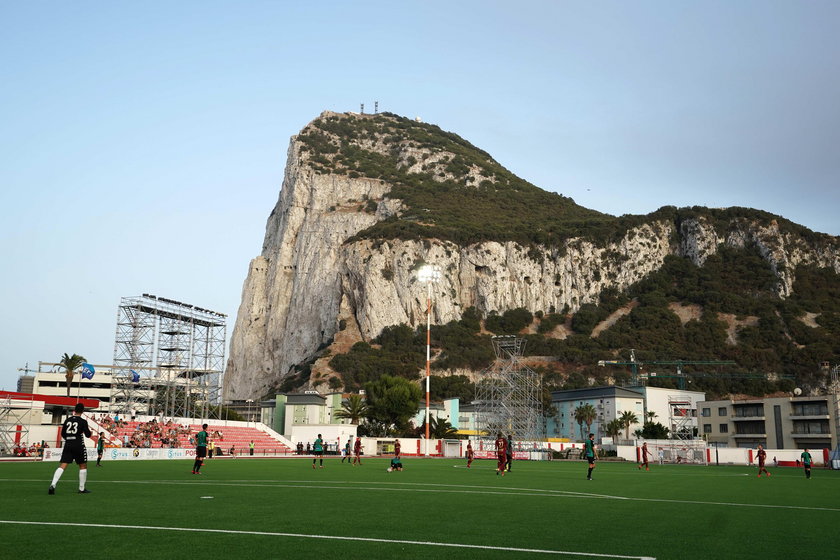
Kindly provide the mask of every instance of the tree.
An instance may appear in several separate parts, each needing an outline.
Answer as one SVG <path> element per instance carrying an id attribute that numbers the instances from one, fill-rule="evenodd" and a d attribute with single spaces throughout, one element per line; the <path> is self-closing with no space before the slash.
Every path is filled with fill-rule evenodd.
<path id="1" fill-rule="evenodd" d="M 581 439 L 586 439 L 583 431 L 582 430 L 583 424 L 586 424 L 587 429 L 586 432 L 589 433 L 591 429 L 591 426 L 597 416 L 597 412 L 593 405 L 589 403 L 587 403 L 576 408 L 574 414 L 575 421 L 578 423 L 581 428 Z"/>
<path id="2" fill-rule="evenodd" d="M 71 357 L 66 353 L 65 353 L 59 363 L 59 366 L 64 368 L 65 372 L 67 396 L 70 397 L 70 389 L 74 376 L 75 370 L 79 368 L 87 360 L 83 357 L 74 353 Z"/>
<path id="3" fill-rule="evenodd" d="M 653 422 L 654 419 L 658 416 L 656 412 L 654 411 L 649 411 L 647 412 L 646 413 L 646 417 L 648 422 Z"/>
<path id="4" fill-rule="evenodd" d="M 645 423 L 641 432 L 641 436 L 645 439 L 668 439 L 669 433 L 669 429 L 660 423 L 646 422 Z"/>
<path id="5" fill-rule="evenodd" d="M 630 428 L 632 424 L 638 423 L 638 417 L 634 412 L 630 411 L 624 411 L 619 418 L 622 426 L 626 432 L 626 439 L 629 440 L 630 438 Z"/>
<path id="6" fill-rule="evenodd" d="M 611 437 L 616 438 L 620 435 L 623 425 L 619 419 L 613 419 L 606 425 L 605 430 L 606 435 Z"/>
<path id="7" fill-rule="evenodd" d="M 334 414 L 339 418 L 349 419 L 351 424 L 359 424 L 360 420 L 368 414 L 368 407 L 360 395 L 352 394 L 342 404 L 342 408 Z"/>
<path id="8" fill-rule="evenodd" d="M 454 439 L 458 438 L 458 433 L 447 419 L 434 416 L 430 416 L 430 439 Z M 425 420 L 424 420 L 419 430 L 420 433 L 425 433 Z"/>
<path id="9" fill-rule="evenodd" d="M 468 403 L 473 400 L 475 393 L 475 384 L 471 382 L 467 376 L 461 375 L 454 375 L 450 376 L 433 376 L 430 385 L 430 398 L 434 401 L 440 401 L 452 398 L 458 398 L 463 403 Z"/>
<path id="10" fill-rule="evenodd" d="M 408 427 L 409 419 L 417 412 L 421 398 L 423 394 L 418 384 L 409 381 L 405 378 L 383 375 L 380 379 L 366 383 L 365 387 L 367 399 L 368 411 L 367 418 L 385 424 L 389 429 L 392 425 L 399 431 L 403 431 Z"/>

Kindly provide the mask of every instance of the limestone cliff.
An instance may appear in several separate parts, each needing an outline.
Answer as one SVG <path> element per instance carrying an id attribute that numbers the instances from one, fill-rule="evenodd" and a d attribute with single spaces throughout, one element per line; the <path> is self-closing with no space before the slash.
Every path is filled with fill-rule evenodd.
<path id="1" fill-rule="evenodd" d="M 783 298 L 791 293 L 796 265 L 813 264 L 840 272 L 840 250 L 834 237 L 815 235 L 808 237 L 774 219 L 758 219 L 749 215 L 715 216 L 701 212 L 676 220 L 666 212 L 615 224 L 616 219 L 576 206 L 570 199 L 548 194 L 510 175 L 487 155 L 456 136 L 393 116 L 324 113 L 292 138 L 280 197 L 269 218 L 261 255 L 251 262 L 232 336 L 224 387 L 224 399 L 262 398 L 295 366 L 308 360 L 333 340 L 342 320 L 352 324 L 365 340 L 376 336 L 386 326 L 404 323 L 415 325 L 425 321 L 426 287 L 415 278 L 418 267 L 428 262 L 441 268 L 442 280 L 433 285 L 433 323 L 455 320 L 470 305 L 485 313 L 523 307 L 533 311 L 574 310 L 584 303 L 596 301 L 603 288 L 625 289 L 660 267 L 667 255 L 682 255 L 700 265 L 722 245 L 757 247 L 779 278 L 778 293 Z M 435 184 L 448 196 L 458 188 L 485 193 L 478 202 L 446 207 L 453 217 L 443 219 Z M 550 212 L 534 223 L 504 214 L 506 203 L 513 207 L 520 203 L 526 196 L 524 206 Z M 506 197 L 496 204 L 498 215 L 482 208 L 471 222 L 456 221 L 501 192 Z M 611 228 L 608 235 L 589 235 L 581 224 L 595 221 Z M 555 214 L 566 218 L 529 239 L 529 231 L 538 231 Z M 489 225 L 486 232 L 481 229 L 484 214 Z"/>

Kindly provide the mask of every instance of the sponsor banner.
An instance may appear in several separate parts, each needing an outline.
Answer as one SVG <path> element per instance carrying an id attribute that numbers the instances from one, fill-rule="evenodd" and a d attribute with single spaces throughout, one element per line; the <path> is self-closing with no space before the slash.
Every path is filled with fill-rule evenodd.
<path id="1" fill-rule="evenodd" d="M 175 449 L 161 448 L 105 448 L 103 455 L 103 460 L 153 460 L 186 459 L 195 458 L 195 450 L 182 448 Z M 44 450 L 43 461 L 59 461 L 62 453 L 62 448 L 48 448 Z M 87 450 L 88 461 L 96 461 L 97 453 L 95 447 L 89 447 Z"/>

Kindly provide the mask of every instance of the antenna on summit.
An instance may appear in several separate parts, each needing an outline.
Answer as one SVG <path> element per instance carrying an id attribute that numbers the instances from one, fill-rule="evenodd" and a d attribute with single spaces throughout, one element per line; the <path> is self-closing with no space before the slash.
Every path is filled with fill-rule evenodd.
<path id="1" fill-rule="evenodd" d="M 361 103 L 360 106 L 360 113 L 363 114 L 364 114 L 364 103 Z"/>
<path id="2" fill-rule="evenodd" d="M 374 114 L 378 114 L 378 101 L 375 101 L 375 107 Z"/>

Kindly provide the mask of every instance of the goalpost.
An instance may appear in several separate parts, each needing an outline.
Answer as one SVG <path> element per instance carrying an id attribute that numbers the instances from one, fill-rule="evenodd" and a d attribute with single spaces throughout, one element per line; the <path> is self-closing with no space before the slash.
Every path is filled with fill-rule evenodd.
<path id="1" fill-rule="evenodd" d="M 701 440 L 654 440 L 647 442 L 649 455 L 648 460 L 652 463 L 692 464 L 707 465 L 707 449 L 706 442 Z"/>

